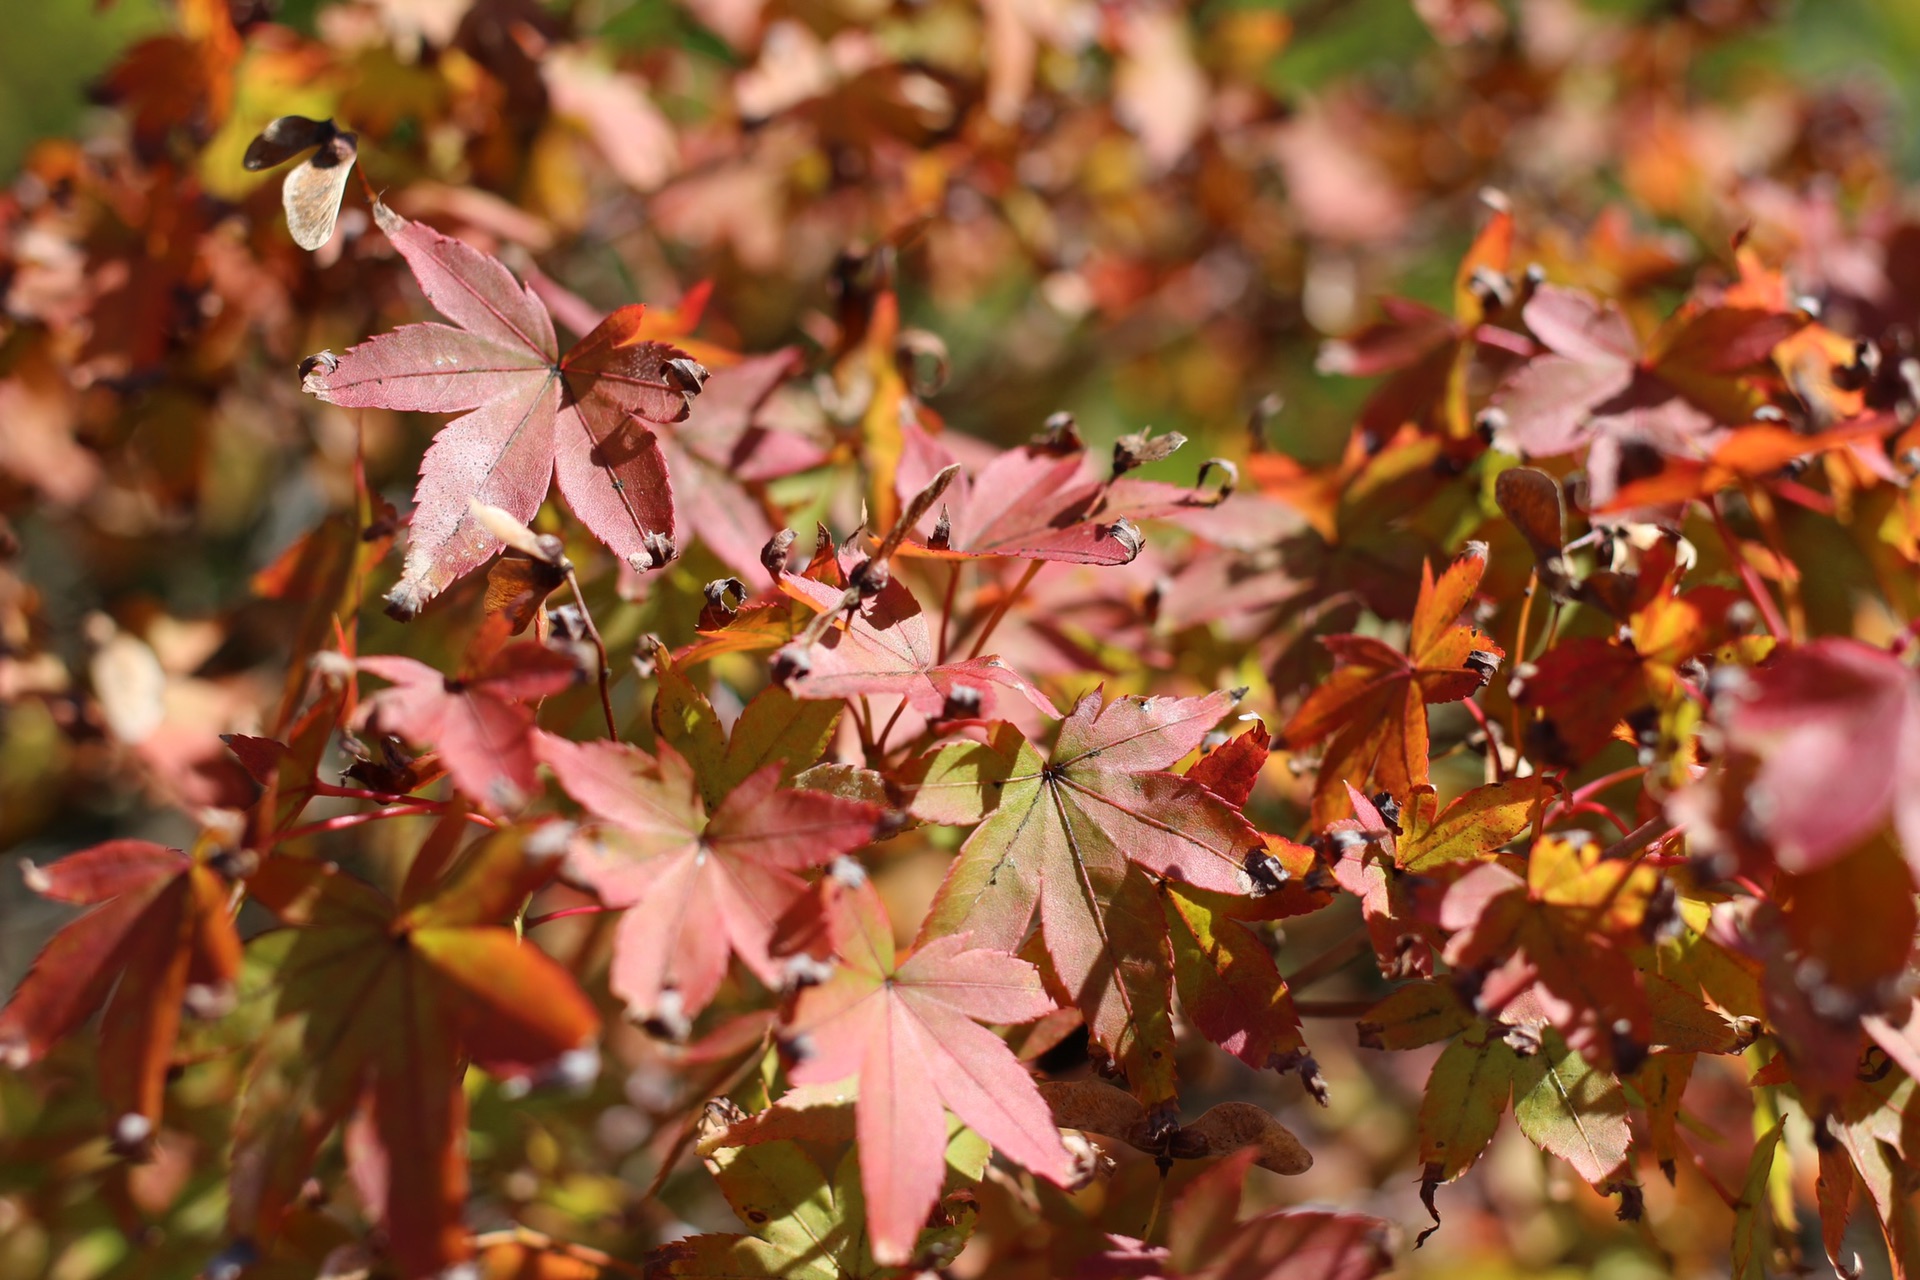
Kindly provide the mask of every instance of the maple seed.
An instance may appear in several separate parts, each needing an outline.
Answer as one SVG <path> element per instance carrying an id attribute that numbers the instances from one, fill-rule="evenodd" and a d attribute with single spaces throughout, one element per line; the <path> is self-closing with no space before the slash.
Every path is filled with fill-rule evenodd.
<path id="1" fill-rule="evenodd" d="M 1073 415 L 1066 411 L 1056 411 L 1045 420 L 1042 432 L 1031 439 L 1029 447 L 1036 451 L 1054 456 L 1063 456 L 1084 451 L 1085 444 Z"/>
<path id="2" fill-rule="evenodd" d="M 1127 554 L 1129 562 L 1138 556 L 1144 546 L 1144 536 L 1138 526 L 1131 520 L 1123 516 L 1105 529 L 1105 534 L 1120 544 Z"/>
<path id="3" fill-rule="evenodd" d="M 806 646 L 791 642 L 775 651 L 770 660 L 770 676 L 775 683 L 784 686 L 811 673 L 813 663 Z"/>
<path id="4" fill-rule="evenodd" d="M 1205 490 L 1210 478 L 1217 472 L 1221 478 L 1218 487 L 1211 495 L 1203 496 L 1199 501 L 1207 507 L 1219 506 L 1230 498 L 1237 488 L 1239 477 L 1238 467 L 1227 458 L 1213 457 L 1204 461 L 1199 470 L 1195 484 L 1196 489 Z"/>
<path id="5" fill-rule="evenodd" d="M 1256 888 L 1257 897 L 1280 890 L 1291 878 L 1290 874 L 1279 861 L 1263 848 L 1256 848 L 1249 851 L 1244 862 L 1245 869 Z"/>
<path id="6" fill-rule="evenodd" d="M 738 578 L 729 576 L 707 582 L 703 588 L 703 595 L 708 609 L 722 615 L 723 621 L 731 619 L 748 596 L 745 584 Z"/>
<path id="7" fill-rule="evenodd" d="M 1488 684 L 1499 667 L 1500 659 L 1498 654 L 1483 650 L 1472 650 L 1464 661 L 1465 668 L 1474 672 L 1483 688 Z"/>
<path id="8" fill-rule="evenodd" d="M 939 718 L 945 720 L 978 718 L 982 708 L 982 693 L 977 687 L 961 685 L 955 687 L 948 692 Z"/>
<path id="9" fill-rule="evenodd" d="M 787 570 L 790 551 L 797 539 L 797 534 L 792 528 L 782 528 L 763 547 L 760 554 L 761 564 L 776 583 Z"/>
<path id="10" fill-rule="evenodd" d="M 149 1118 L 138 1113 L 130 1112 L 122 1115 L 115 1121 L 110 1138 L 110 1145 L 114 1154 L 131 1160 L 142 1161 L 150 1154 L 149 1143 L 153 1134 L 153 1124 Z"/>
<path id="11" fill-rule="evenodd" d="M 861 598 L 871 599 L 885 589 L 890 580 L 890 570 L 885 560 L 865 559 L 854 566 L 848 573 L 849 583 L 857 589 Z"/>
<path id="12" fill-rule="evenodd" d="M 1116 440 L 1113 449 L 1112 475 L 1116 478 L 1139 467 L 1165 459 L 1185 444 L 1187 438 L 1177 431 L 1158 437 L 1153 436 L 1150 427 L 1137 432 L 1125 435 Z"/>
<path id="13" fill-rule="evenodd" d="M 643 572 L 662 567 L 673 560 L 678 552 L 670 535 L 650 530 L 642 536 L 643 551 L 629 554 L 626 561 L 634 570 Z"/>
<path id="14" fill-rule="evenodd" d="M 708 370 L 698 362 L 688 357 L 678 357 L 666 361 L 663 369 L 664 379 L 671 388 L 689 396 L 695 395 L 700 391 L 711 376 Z"/>

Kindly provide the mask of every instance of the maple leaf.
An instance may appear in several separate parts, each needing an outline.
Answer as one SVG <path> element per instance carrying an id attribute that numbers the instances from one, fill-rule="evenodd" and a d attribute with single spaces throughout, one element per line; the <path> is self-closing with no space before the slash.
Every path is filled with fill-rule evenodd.
<path id="1" fill-rule="evenodd" d="M 1376 638 L 1354 634 L 1323 637 L 1322 643 L 1335 657 L 1335 672 L 1303 702 L 1280 735 L 1290 750 L 1297 751 L 1332 737 L 1323 758 L 1314 798 L 1314 818 L 1321 826 L 1336 819 L 1342 783 L 1364 788 L 1370 780 L 1400 800 L 1429 779 L 1426 704 L 1464 700 L 1485 685 L 1505 653 L 1475 628 L 1458 622 L 1477 590 L 1486 566 L 1485 548 L 1474 545 L 1436 581 L 1424 566 L 1405 656 Z"/>
<path id="2" fill-rule="evenodd" d="M 1518 1058 L 1500 1035 L 1489 1034 L 1476 1041 L 1465 1036 L 1450 1043 L 1435 1061 L 1428 1078 L 1418 1112 L 1417 1125 L 1422 1176 L 1421 1195 L 1435 1224 L 1416 1239 L 1416 1248 L 1441 1224 L 1433 1201 L 1436 1187 L 1464 1175 L 1490 1142 L 1509 1103 Z"/>
<path id="3" fill-rule="evenodd" d="M 1631 1140 L 1624 1089 L 1612 1074 L 1588 1062 L 1549 1031 L 1540 1050 L 1513 1065 L 1513 1103 L 1515 1120 L 1523 1133 L 1539 1148 L 1564 1160 L 1589 1184 L 1604 1189 L 1630 1179 L 1628 1152 Z"/>
<path id="4" fill-rule="evenodd" d="M 769 685 L 749 700 L 728 732 L 708 697 L 690 681 L 685 667 L 663 653 L 656 655 L 657 690 L 651 715 L 658 738 L 679 753 L 692 768 L 709 811 L 716 808 L 734 788 L 765 765 L 779 763 L 781 782 L 789 782 L 820 758 L 837 728 L 843 708 L 836 704 L 800 701 L 778 686 Z"/>
<path id="5" fill-rule="evenodd" d="M 1439 813 L 1436 793 L 1427 784 L 1415 788 L 1406 807 L 1390 822 L 1378 804 L 1348 784 L 1347 797 L 1355 817 L 1331 822 L 1326 832 L 1333 849 L 1333 877 L 1340 886 L 1360 899 L 1363 916 L 1382 973 L 1431 972 L 1432 947 L 1440 942 L 1409 890 L 1414 881 L 1402 873 L 1430 876 L 1483 861 L 1531 827 L 1536 812 L 1558 789 L 1542 778 L 1528 778 L 1487 785 L 1464 794 Z"/>
<path id="6" fill-rule="evenodd" d="M 1730 748 L 1759 760 L 1741 807 L 1768 839 L 1779 866 L 1791 872 L 1813 871 L 1841 857 L 1891 818 L 1910 862 L 1920 876 L 1920 681 L 1910 666 L 1888 652 L 1848 638 L 1825 638 L 1777 654 L 1772 661 L 1748 673 L 1747 681 L 1715 704 Z"/>
<path id="7" fill-rule="evenodd" d="M 104 1006 L 98 1052 L 102 1092 L 115 1113 L 115 1144 L 139 1151 L 157 1124 L 183 1006 L 213 1011 L 221 1004 L 239 969 L 240 945 L 230 910 L 231 881 L 205 859 L 144 841 L 116 839 L 75 853 L 44 867 L 26 863 L 26 886 L 47 899 L 92 908 L 58 931 L 39 954 L 0 1014 L 0 1061 L 16 1069 L 38 1060 Z"/>
<path id="8" fill-rule="evenodd" d="M 386 1227 L 393 1255 L 408 1277 L 432 1276 L 471 1251 L 461 1217 L 466 1194 L 464 1063 L 470 1060 L 497 1077 L 522 1080 L 565 1058 L 562 1075 L 579 1074 L 569 1055 L 586 1053 L 601 1024 L 591 1004 L 565 969 L 503 924 L 557 869 L 553 833 L 536 830 L 493 835 L 470 851 L 454 875 L 412 906 L 403 907 L 329 863 L 285 857 L 270 858 L 248 882 L 249 894 L 288 925 L 249 944 L 276 975 L 276 1014 L 299 1030 L 299 1081 L 293 1095 L 255 1108 L 255 1130 L 242 1133 L 234 1163 L 232 1222 L 236 1233 L 269 1244 L 328 1134 L 357 1115 L 348 1143 L 350 1172 Z"/>
<path id="9" fill-rule="evenodd" d="M 801 991 L 783 1035 L 795 1084 L 828 1083 L 859 1075 L 856 1130 L 873 1256 L 882 1263 L 903 1264 L 940 1191 L 945 1107 L 1009 1159 L 1058 1184 L 1068 1181 L 1072 1163 L 1035 1085 L 1003 1041 L 975 1023 L 1032 1022 L 1053 1010 L 1036 967 L 1000 951 L 970 946 L 964 936 L 933 937 L 902 960 L 896 956 L 890 923 L 875 891 L 866 882 L 839 897 L 827 922 L 841 966 L 827 983 Z"/>
<path id="10" fill-rule="evenodd" d="M 1718 422 L 1747 422 L 1763 401 L 1758 392 L 1738 376 L 1765 361 L 1775 346 L 1805 324 L 1804 316 L 1761 309 L 1684 306 L 1643 349 L 1628 320 L 1618 309 L 1579 290 L 1549 285 L 1540 287 L 1522 310 L 1527 324 L 1549 353 L 1530 360 L 1497 391 L 1492 402 L 1503 413 L 1517 451 L 1530 458 L 1563 455 L 1590 444 L 1587 465 L 1593 506 L 1602 507 L 1614 498 L 1628 447 L 1646 447 L 1663 454 L 1690 454 L 1705 442 Z"/>
<path id="11" fill-rule="evenodd" d="M 841 610 L 846 591 L 805 575 L 781 574 L 781 591 L 819 613 L 839 614 L 837 621 L 800 655 L 804 670 L 788 679 L 785 687 L 802 699 L 847 699 L 866 694 L 899 696 L 927 719 L 993 717 L 1000 690 L 1014 691 L 1049 718 L 1060 714 L 1044 693 L 992 654 L 954 662 L 942 661 L 924 612 L 906 585 L 894 576 L 876 593 L 861 600 L 855 609 Z"/>
<path id="12" fill-rule="evenodd" d="M 1284 1209 L 1237 1221 L 1244 1184 L 1258 1152 L 1246 1150 L 1227 1157 L 1192 1180 L 1174 1200 L 1168 1219 L 1165 1247 L 1156 1248 L 1122 1236 L 1106 1236 L 1107 1250 L 1091 1259 L 1078 1274 L 1108 1280 L 1369 1280 L 1392 1269 L 1389 1223 L 1367 1215 L 1316 1209 Z"/>
<path id="13" fill-rule="evenodd" d="M 502 546 L 469 512 L 472 499 L 503 509 L 523 524 L 532 520 L 555 477 L 573 513 L 623 561 L 640 570 L 662 564 L 671 551 L 661 541 L 673 526 L 671 494 L 660 446 L 649 424 L 684 419 L 707 373 L 675 347 L 638 338 L 643 307 L 621 307 L 562 357 L 547 308 L 496 260 L 375 203 L 376 220 L 406 260 L 427 299 L 458 328 L 433 323 L 408 325 L 350 349 L 342 356 L 312 356 L 303 377 L 305 390 L 337 405 L 465 414 L 440 431 L 423 459 L 403 578 L 387 596 L 391 613 L 410 618 L 449 583 L 483 563 Z"/>
<path id="14" fill-rule="evenodd" d="M 707 1167 L 740 1219 L 754 1228 L 756 1235 L 696 1235 L 670 1243 L 649 1256 L 644 1274 L 651 1280 L 677 1276 L 698 1280 L 779 1276 L 797 1280 L 860 1280 L 909 1274 L 878 1260 L 869 1242 L 867 1206 L 857 1148 L 846 1152 L 830 1179 L 807 1147 L 787 1137 L 762 1133 L 743 1138 L 734 1136 L 761 1117 L 745 1117 L 731 1103 L 716 1102 L 703 1118 L 701 1147 Z M 990 1154 L 984 1142 L 968 1131 L 950 1125 L 947 1139 L 934 1150 L 944 1158 L 947 1183 L 961 1183 L 940 1201 L 929 1225 L 914 1238 L 912 1256 L 931 1260 L 956 1254 L 971 1232 L 977 1209 L 969 1185 L 979 1182 Z M 809 1131 L 795 1136 L 820 1141 L 823 1135 Z M 827 1140 L 844 1141 L 847 1135 L 835 1132 Z"/>
<path id="15" fill-rule="evenodd" d="M 1595 841 L 1549 834 L 1536 841 L 1530 850 L 1525 881 L 1499 862 L 1482 863 L 1449 886 L 1440 909 L 1440 926 L 1454 933 L 1444 953 L 1450 967 L 1484 974 L 1477 1002 L 1482 1011 L 1495 1015 L 1525 994 L 1574 1048 L 1601 1067 L 1638 1064 L 1651 1044 L 1651 1014 L 1642 978 L 1624 950 L 1635 939 L 1661 877 L 1654 868 L 1626 858 L 1609 858 Z"/>
<path id="16" fill-rule="evenodd" d="M 1051 980 L 1081 1010 L 1096 1041 L 1124 1063 L 1134 1088 L 1151 1102 L 1172 1097 L 1169 958 L 1163 915 L 1151 879 L 1168 879 L 1201 890 L 1246 897 L 1263 888 L 1250 869 L 1250 856 L 1264 857 L 1264 841 L 1237 809 L 1203 786 L 1165 770 L 1199 745 L 1236 700 L 1230 692 L 1195 698 L 1119 698 L 1104 706 L 1098 690 L 1084 697 L 1064 723 L 1049 759 L 1018 735 L 1008 736 L 1005 774 L 979 776 L 999 794 L 998 805 L 971 834 L 933 902 L 921 938 L 966 932 L 979 944 L 1010 950 L 1019 946 L 1037 909 Z"/>
<path id="17" fill-rule="evenodd" d="M 532 642 L 502 646 L 475 671 L 452 678 L 414 659 L 386 654 L 358 659 L 356 669 L 392 683 L 369 698 L 358 716 L 419 745 L 436 748 L 458 788 L 477 802 L 496 809 L 516 808 L 539 790 L 533 741 L 534 713 L 524 703 L 562 691 L 584 679 L 572 657 Z"/>
<path id="18" fill-rule="evenodd" d="M 1636 745 L 1651 754 L 1662 745 L 1662 727 L 1687 696 L 1679 668 L 1726 641 L 1731 633 L 1730 613 L 1744 601 L 1739 591 L 1711 584 L 1680 592 L 1677 586 L 1685 571 L 1670 540 L 1662 539 L 1650 553 L 1619 606 L 1626 616 L 1625 634 L 1606 637 L 1569 637 L 1541 655 L 1513 693 L 1522 709 L 1543 714 L 1527 726 L 1528 750 L 1546 762 L 1564 765 L 1584 763 L 1615 739 L 1623 722 Z"/>
<path id="19" fill-rule="evenodd" d="M 1064 427 L 994 456 L 971 474 L 963 467 L 938 506 L 917 522 L 902 552 L 958 558 L 990 556 L 1103 565 L 1129 564 L 1145 543 L 1139 521 L 1171 518 L 1224 545 L 1268 545 L 1293 528 L 1294 518 L 1277 504 L 1251 496 L 1188 488 L 1122 475 L 1099 477 L 1069 420 Z M 904 430 L 904 450 L 895 482 L 902 499 L 923 489 L 936 474 L 960 461 L 944 442 L 911 423 Z"/>
<path id="20" fill-rule="evenodd" d="M 797 872 L 827 863 L 873 838 L 883 809 L 818 792 L 781 788 L 782 765 L 771 763 L 746 776 L 709 812 L 692 767 L 668 745 L 654 758 L 633 747 L 611 742 L 576 743 L 542 733 L 537 749 L 563 788 L 601 822 L 597 830 L 575 842 L 568 861 L 574 872 L 596 888 L 608 905 L 627 909 L 615 937 L 611 985 L 637 1017 L 677 1030 L 708 1005 L 725 976 L 729 956 L 736 955 L 770 988 L 783 985 L 783 968 L 767 951 L 776 921 L 806 889 Z"/>

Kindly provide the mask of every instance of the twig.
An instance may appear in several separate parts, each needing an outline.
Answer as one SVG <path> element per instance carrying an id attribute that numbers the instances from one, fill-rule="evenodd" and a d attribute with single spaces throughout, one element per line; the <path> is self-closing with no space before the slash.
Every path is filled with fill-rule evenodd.
<path id="1" fill-rule="evenodd" d="M 607 651 L 584 597 L 575 569 L 570 562 L 564 562 L 567 581 L 581 613 L 584 627 L 598 657 L 598 688 L 609 739 L 617 739 L 618 735 L 610 695 L 611 669 Z"/>
<path id="2" fill-rule="evenodd" d="M 1361 928 L 1356 930 L 1318 956 L 1308 961 L 1283 980 L 1288 990 L 1302 989 L 1336 972 L 1370 947 L 1371 943 L 1365 930 Z"/>
<path id="3" fill-rule="evenodd" d="M 1337 1020 L 1362 1017 L 1372 1008 L 1375 1002 L 1370 1000 L 1348 1000 L 1296 1001 L 1293 1009 L 1300 1018 L 1332 1019 Z"/>
<path id="4" fill-rule="evenodd" d="M 445 802 L 421 801 L 379 809 L 343 814 L 285 830 L 272 837 L 271 843 L 275 845 L 307 836 L 327 833 L 390 818 L 436 814 L 445 811 Z M 470 813 L 465 815 L 468 820 L 491 829 L 496 827 L 495 823 L 479 814 Z"/>
<path id="5" fill-rule="evenodd" d="M 949 629 L 956 601 L 957 589 L 961 572 L 961 565 L 958 560 L 950 563 L 950 571 L 944 597 L 938 635 L 937 656 L 937 664 L 945 664 L 948 655 Z"/>
<path id="6" fill-rule="evenodd" d="M 1526 662 L 1525 646 L 1534 598 L 1541 586 L 1537 566 L 1530 576 L 1515 634 L 1512 662 L 1517 665 Z M 1516 768 L 1525 740 L 1522 731 L 1523 710 L 1517 698 L 1510 697 L 1512 748 L 1516 754 Z M 1498 759 L 1497 748 L 1491 748 Z"/>
<path id="7" fill-rule="evenodd" d="M 1501 748 L 1494 731 L 1494 727 L 1484 710 L 1470 696 L 1462 701 L 1468 713 L 1477 722 L 1486 741 L 1487 758 L 1492 764 L 1495 784 L 1506 781 L 1506 777 Z"/>
<path id="8" fill-rule="evenodd" d="M 988 641 L 1013 604 L 1024 591 L 1037 573 L 1042 562 L 1038 560 L 1028 561 L 1028 567 L 1011 590 L 1006 593 L 998 603 L 972 647 L 968 655 L 969 660 L 979 657 Z"/>
<path id="9" fill-rule="evenodd" d="M 1601 861 L 1622 858 L 1638 852 L 1681 832 L 1681 827 L 1669 826 L 1664 817 L 1656 817 L 1647 820 L 1602 852 Z"/>
<path id="10" fill-rule="evenodd" d="M 561 919 L 585 915 L 595 915 L 618 911 L 622 909 L 594 903 L 559 909 L 537 916 L 526 918 L 522 923 L 522 929 L 530 928 Z"/>
<path id="11" fill-rule="evenodd" d="M 1792 565 L 1771 497 L 1749 481 L 1743 480 L 1741 487 L 1761 533 L 1763 541 L 1783 569 L 1780 582 L 1790 636 L 1795 644 L 1804 643 L 1806 635 L 1806 617 L 1797 577 L 1786 566 Z"/>
<path id="12" fill-rule="evenodd" d="M 1709 499 L 1705 504 L 1720 537 L 1748 594 L 1772 636 L 1778 640 L 1788 638 L 1789 631 L 1774 600 L 1757 573 L 1742 553 L 1720 510 L 1717 499 Z"/>

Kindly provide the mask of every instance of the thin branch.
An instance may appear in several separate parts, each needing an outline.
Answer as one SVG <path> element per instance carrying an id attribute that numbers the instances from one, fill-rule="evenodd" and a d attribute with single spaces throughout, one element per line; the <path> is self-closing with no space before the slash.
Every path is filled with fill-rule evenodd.
<path id="1" fill-rule="evenodd" d="M 950 563 L 948 580 L 944 596 L 938 635 L 937 653 L 937 664 L 944 664 L 948 657 L 950 624 L 955 607 L 958 585 L 961 572 L 961 563 L 957 560 Z"/>
<path id="2" fill-rule="evenodd" d="M 564 562 L 567 581 L 580 611 L 585 629 L 598 657 L 598 688 L 609 739 L 617 739 L 618 735 L 610 694 L 611 669 L 607 651 L 584 597 L 576 572 L 570 562 Z"/>
<path id="3" fill-rule="evenodd" d="M 437 814 L 445 811 L 446 803 L 434 801 L 420 801 L 372 810 L 355 812 L 339 815 L 282 831 L 272 837 L 271 843 L 275 845 L 308 836 L 328 833 L 391 818 Z M 493 830 L 497 824 L 479 814 L 467 813 L 466 819 Z"/>
<path id="4" fill-rule="evenodd" d="M 968 655 L 969 660 L 980 656 L 986 644 L 1007 613 L 1036 575 L 1042 563 L 1038 560 L 1028 561 L 1028 567 L 1011 590 L 1006 593 L 998 603 L 972 647 Z"/>
<path id="5" fill-rule="evenodd" d="M 565 918 L 588 915 L 596 915 L 619 911 L 622 908 L 610 907 L 602 904 L 594 903 L 559 909 L 537 916 L 525 918 L 521 928 L 526 929 Z"/>
<path id="6" fill-rule="evenodd" d="M 1294 1010 L 1299 1017 L 1306 1018 L 1337 1020 L 1362 1017 L 1377 1003 L 1369 999 L 1347 1000 L 1295 1001 Z"/>
<path id="7" fill-rule="evenodd" d="M 1286 976 L 1285 985 L 1290 990 L 1302 989 L 1338 971 L 1372 945 L 1363 927 L 1354 931 L 1320 955 L 1308 961 L 1292 974 Z"/>
<path id="8" fill-rule="evenodd" d="M 1778 606 L 1752 566 L 1743 555 L 1733 534 L 1727 525 L 1715 499 L 1709 499 L 1705 504 L 1720 537 L 1748 594 L 1772 636 L 1779 641 L 1788 638 L 1789 630 L 1779 611 Z"/>

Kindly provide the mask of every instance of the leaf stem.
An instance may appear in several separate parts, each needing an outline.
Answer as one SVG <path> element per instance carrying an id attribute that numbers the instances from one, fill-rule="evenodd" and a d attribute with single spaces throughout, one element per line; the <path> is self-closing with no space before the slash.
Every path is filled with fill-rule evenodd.
<path id="1" fill-rule="evenodd" d="M 390 818 L 436 814 L 445 811 L 446 803 L 436 801 L 417 801 L 373 810 L 342 814 L 285 830 L 273 836 L 270 842 L 274 845 L 311 835 L 323 834 Z M 465 815 L 468 820 L 491 829 L 497 827 L 494 822 L 478 814 L 470 813 Z"/>
<path id="2" fill-rule="evenodd" d="M 1361 1017 L 1374 1006 L 1374 1001 L 1364 999 L 1348 1000 L 1295 1001 L 1294 1010 L 1298 1017 L 1336 1020 Z"/>
<path id="3" fill-rule="evenodd" d="M 875 742 L 874 749 L 876 756 L 883 759 L 887 742 L 891 732 L 901 717 L 907 705 L 906 698 L 902 698 L 889 718 L 882 727 Z"/>
<path id="4" fill-rule="evenodd" d="M 610 694 L 611 668 L 606 648 L 588 607 L 575 570 L 569 561 L 566 566 L 567 580 L 580 611 L 587 634 L 598 656 L 598 689 L 609 739 L 617 740 L 618 736 Z"/>
<path id="5" fill-rule="evenodd" d="M 1321 954 L 1310 960 L 1284 979 L 1284 985 L 1289 990 L 1302 989 L 1335 973 L 1370 946 L 1370 941 L 1364 927 L 1355 930 Z"/>
<path id="6" fill-rule="evenodd" d="M 1806 617 L 1797 577 L 1789 570 L 1792 565 L 1772 497 L 1764 490 L 1743 479 L 1742 490 L 1753 513 L 1765 544 L 1783 568 L 1780 583 L 1790 635 L 1795 644 L 1804 643 L 1806 636 Z"/>
<path id="7" fill-rule="evenodd" d="M 617 911 L 622 909 L 594 903 L 559 909 L 537 916 L 524 918 L 522 925 L 523 929 L 530 928 L 553 921 L 577 916 L 602 914 Z"/>
<path id="8" fill-rule="evenodd" d="M 1747 592 L 1772 636 L 1777 640 L 1787 639 L 1789 632 L 1776 603 L 1752 566 L 1741 552 L 1737 542 L 1720 511 L 1717 499 L 1709 499 L 1705 504 L 1721 539 Z"/>
<path id="9" fill-rule="evenodd" d="M 1477 722 L 1487 743 L 1486 752 L 1494 774 L 1493 781 L 1497 784 L 1507 780 L 1500 744 L 1497 739 L 1494 727 L 1484 709 L 1479 706 L 1470 695 L 1462 701 L 1469 715 Z"/>
<path id="10" fill-rule="evenodd" d="M 1643 776 L 1649 772 L 1649 766 L 1632 766 L 1602 776 L 1583 785 L 1567 797 L 1566 803 L 1570 805 L 1589 801 L 1612 786 Z"/>
<path id="11" fill-rule="evenodd" d="M 950 562 L 948 580 L 944 595 L 938 635 L 936 666 L 945 664 L 949 650 L 949 638 L 950 624 L 955 606 L 961 569 L 960 560 Z"/>
<path id="12" fill-rule="evenodd" d="M 1013 604 L 1025 590 L 1037 573 L 1043 562 L 1037 560 L 1028 561 L 1027 568 L 1010 591 L 1001 598 L 972 647 L 968 655 L 969 660 L 980 656 L 986 644 Z"/>
<path id="13" fill-rule="evenodd" d="M 1604 850 L 1600 856 L 1601 860 L 1622 858 L 1638 852 L 1681 832 L 1682 828 L 1670 825 L 1662 815 L 1647 820 L 1626 834 L 1618 841 Z"/>
<path id="14" fill-rule="evenodd" d="M 1516 629 L 1511 661 L 1516 665 L 1526 662 L 1525 647 L 1534 599 L 1540 588 L 1539 572 L 1537 566 L 1530 575 Z M 1517 700 L 1510 697 L 1511 723 L 1511 745 L 1516 755 L 1516 767 L 1522 752 L 1525 740 L 1522 732 L 1522 708 Z M 1498 751 L 1490 742 L 1490 747 L 1497 759 Z"/>

